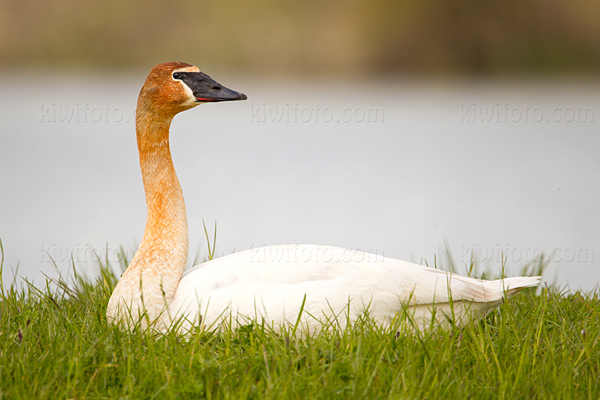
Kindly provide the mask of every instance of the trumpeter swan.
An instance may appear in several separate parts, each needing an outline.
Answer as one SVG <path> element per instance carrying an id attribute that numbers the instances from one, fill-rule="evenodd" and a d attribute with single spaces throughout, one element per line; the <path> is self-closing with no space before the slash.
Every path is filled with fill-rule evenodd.
<path id="1" fill-rule="evenodd" d="M 140 92 L 136 112 L 136 128 L 138 149 L 147 205 L 147 221 L 142 241 L 130 264 L 115 288 L 108 305 L 107 316 L 110 322 L 121 323 L 130 328 L 138 321 L 157 330 L 167 330 L 174 321 L 180 321 L 176 328 L 184 332 L 198 323 L 204 327 L 216 327 L 225 322 L 234 324 L 255 320 L 275 327 L 300 321 L 302 328 L 312 331 L 321 329 L 324 322 L 335 320 L 342 326 L 366 311 L 378 323 L 385 326 L 402 310 L 408 310 L 420 328 L 426 326 L 433 320 L 443 324 L 451 314 L 459 325 L 468 319 L 481 317 L 523 288 L 537 285 L 541 277 L 519 277 L 493 281 L 477 280 L 398 260 L 339 248 L 309 245 L 282 245 L 250 250 L 226 256 L 198 265 L 184 273 L 188 250 L 188 236 L 186 212 L 182 191 L 173 165 L 169 148 L 169 127 L 176 114 L 206 102 L 245 100 L 246 96 L 220 85 L 194 66 L 179 62 L 159 64 L 151 70 Z"/>

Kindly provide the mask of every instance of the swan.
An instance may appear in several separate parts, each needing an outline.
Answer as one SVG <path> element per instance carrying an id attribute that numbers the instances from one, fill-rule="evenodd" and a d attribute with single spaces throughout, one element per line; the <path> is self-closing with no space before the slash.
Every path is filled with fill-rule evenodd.
<path id="1" fill-rule="evenodd" d="M 318 331 L 332 322 L 344 327 L 366 313 L 379 325 L 386 327 L 406 309 L 419 330 L 432 323 L 447 324 L 451 315 L 456 325 L 482 317 L 524 288 L 538 285 L 542 277 L 516 277 L 490 281 L 474 279 L 379 255 L 335 247 L 311 245 L 285 245 L 246 250 L 203 263 L 184 272 L 188 251 L 188 234 L 186 212 L 182 190 L 173 165 L 169 148 L 169 128 L 174 115 L 204 103 L 247 99 L 246 95 L 224 87 L 192 65 L 180 62 L 158 64 L 151 70 L 139 94 L 136 111 L 136 129 L 138 150 L 147 206 L 147 219 L 144 234 L 139 247 L 111 295 L 107 309 L 107 320 L 133 330 L 136 325 L 164 332 L 172 328 L 186 333 L 195 326 L 205 329 L 214 329 L 228 323 L 232 328 L 253 320 L 276 328 L 290 324 L 300 326 L 308 332 Z"/>

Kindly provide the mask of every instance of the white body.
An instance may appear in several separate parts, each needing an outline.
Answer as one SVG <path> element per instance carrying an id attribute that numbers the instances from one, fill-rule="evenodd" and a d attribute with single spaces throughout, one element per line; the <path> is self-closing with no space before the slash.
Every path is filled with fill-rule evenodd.
<path id="1" fill-rule="evenodd" d="M 427 328 L 434 317 L 437 323 L 446 324 L 451 318 L 459 325 L 471 318 L 477 319 L 489 312 L 523 287 L 535 286 L 539 283 L 540 277 L 523 277 L 492 281 L 484 281 L 448 273 L 443 271 L 377 255 L 333 247 L 309 245 L 281 245 L 249 250 L 220 258 L 198 265 L 184 273 L 169 309 L 172 320 L 180 320 L 182 331 L 198 324 L 207 329 L 213 329 L 225 324 L 233 327 L 253 321 L 265 324 L 276 329 L 283 324 L 295 325 L 299 316 L 301 329 L 315 332 L 330 324 L 342 327 L 368 311 L 369 316 L 384 327 L 406 308 L 418 329 Z"/>

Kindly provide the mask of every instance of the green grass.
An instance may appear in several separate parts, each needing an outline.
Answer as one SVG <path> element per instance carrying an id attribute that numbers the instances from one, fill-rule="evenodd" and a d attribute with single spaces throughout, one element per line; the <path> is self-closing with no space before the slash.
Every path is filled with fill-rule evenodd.
<path id="1" fill-rule="evenodd" d="M 324 332 L 307 338 L 293 339 L 285 332 L 276 334 L 255 324 L 216 333 L 198 331 L 185 338 L 174 333 L 159 337 L 149 332 L 125 333 L 106 323 L 105 309 L 116 278 L 104 264 L 99 277 L 93 281 L 77 276 L 69 286 L 63 281 L 50 283 L 41 291 L 30 285 L 20 289 L 14 285 L 2 291 L 0 301 L 0 398 L 44 399 L 187 398 L 275 399 L 312 398 L 398 398 L 402 399 L 433 398 L 511 398 L 533 398 L 598 399 L 600 395 L 600 303 L 598 293 L 562 295 L 553 289 L 526 290 L 481 321 L 460 329 L 433 329 L 419 335 L 396 335 L 395 330 L 381 331 L 367 319 L 343 331 Z"/>

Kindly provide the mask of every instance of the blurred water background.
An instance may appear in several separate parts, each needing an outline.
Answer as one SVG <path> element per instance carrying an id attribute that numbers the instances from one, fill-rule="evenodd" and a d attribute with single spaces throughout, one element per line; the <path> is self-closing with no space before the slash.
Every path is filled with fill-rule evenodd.
<path id="1" fill-rule="evenodd" d="M 137 156 L 133 119 L 136 97 L 149 69 L 159 62 L 179 60 L 195 64 L 222 84 L 249 95 L 247 102 L 205 105 L 176 117 L 172 127 L 172 154 L 186 198 L 190 228 L 191 258 L 206 256 L 202 219 L 210 227 L 217 221 L 217 255 L 270 244 L 312 243 L 372 251 L 391 257 L 432 264 L 449 249 L 461 273 L 473 256 L 485 267 L 498 272 L 504 258 L 511 275 L 542 254 L 551 262 L 545 279 L 576 289 L 592 290 L 600 281 L 600 238 L 598 201 L 600 90 L 597 77 L 600 55 L 597 2 L 537 1 L 513 2 L 333 2 L 278 3 L 273 1 L 83 3 L 72 1 L 27 3 L 0 0 L 0 236 L 5 250 L 4 280 L 28 278 L 41 285 L 44 274 L 55 276 L 53 261 L 64 274 L 73 260 L 81 271 L 94 271 L 94 256 L 107 257 L 116 264 L 120 245 L 131 255 L 144 230 L 145 207 Z"/>

